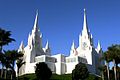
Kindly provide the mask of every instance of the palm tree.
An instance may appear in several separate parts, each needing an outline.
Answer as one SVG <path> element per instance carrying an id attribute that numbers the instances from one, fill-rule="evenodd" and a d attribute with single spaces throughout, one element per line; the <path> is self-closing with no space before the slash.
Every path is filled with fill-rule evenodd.
<path id="1" fill-rule="evenodd" d="M 105 60 L 106 61 L 107 71 L 108 80 L 110 79 L 109 76 L 110 78 L 109 73 L 109 62 L 111 62 L 112 61 L 114 65 L 114 69 L 113 67 L 114 71 L 114 74 L 115 80 L 117 80 L 117 73 L 116 68 L 120 62 L 120 45 L 116 45 L 118 44 L 110 46 L 109 46 L 107 50 L 106 52 L 105 50 L 103 57 L 102 56 L 101 60 Z"/>
<path id="2" fill-rule="evenodd" d="M 14 70 L 14 67 L 15 67 L 15 61 L 21 57 L 23 57 L 23 54 L 21 52 L 18 52 L 17 50 L 8 50 L 8 51 L 4 51 L 5 54 L 5 57 L 6 57 L 6 62 L 7 62 L 7 65 L 6 65 L 6 70 L 7 68 L 11 68 L 12 72 L 14 72 L 15 70 Z M 11 79 L 13 74 L 11 73 Z M 7 66 L 7 65 L 9 65 Z"/>
<path id="3" fill-rule="evenodd" d="M 119 59 L 120 61 L 120 45 L 113 45 L 109 47 L 108 48 L 108 53 L 109 53 L 114 65 L 114 74 L 115 80 L 117 80 L 117 75 L 116 66 L 120 63 Z"/>
<path id="4" fill-rule="evenodd" d="M 0 53 L 0 62 L 2 66 L 1 73 L 1 79 L 3 76 L 3 68 L 4 68 L 6 63 L 5 56 L 3 53 Z"/>
<path id="5" fill-rule="evenodd" d="M 110 54 L 109 54 L 107 50 L 105 53 L 104 51 L 103 59 L 105 60 L 107 68 L 107 74 L 108 80 L 110 80 L 109 71 L 109 62 L 111 62 Z"/>
<path id="6" fill-rule="evenodd" d="M 24 64 L 26 63 L 22 60 L 24 59 L 19 58 L 21 59 L 17 59 L 17 63 L 16 61 L 17 67 L 17 73 L 18 75 L 17 80 L 19 80 L 19 71 L 23 64 Z"/>
<path id="7" fill-rule="evenodd" d="M 5 69 L 4 72 L 4 79 L 6 79 L 7 70 L 10 66 L 10 63 L 6 55 L 2 53 L 3 54 L 0 54 L 1 55 L 1 59 L 2 67 L 3 68 Z M 3 76 L 3 70 L 2 68 L 1 74 L 1 79 Z"/>
<path id="8" fill-rule="evenodd" d="M 11 31 L 6 31 L 0 28 L 0 52 L 2 52 L 2 47 L 5 45 L 7 45 L 13 41 L 16 41 L 12 38 L 10 38 L 11 34 Z"/>
<path id="9" fill-rule="evenodd" d="M 117 79 L 120 80 L 120 75 L 119 77 L 120 73 L 120 67 L 118 65 L 120 62 L 120 58 L 117 58 L 116 61 L 116 71 L 117 69 L 116 73 Z"/>
<path id="10" fill-rule="evenodd" d="M 6 61 L 5 65 L 6 69 L 4 75 L 5 73 L 4 79 L 8 78 L 7 77 L 7 73 L 9 68 L 11 68 L 11 66 L 9 60 L 6 59 L 5 63 Z"/>
<path id="11" fill-rule="evenodd" d="M 102 80 L 104 80 L 104 66 L 101 66 L 97 68 L 100 70 L 100 75 L 101 73 Z"/>
<path id="12" fill-rule="evenodd" d="M 0 51 L 1 57 L 0 55 L 1 60 L 0 60 L 2 65 L 1 76 L 2 79 L 3 72 L 3 68 L 5 64 L 5 57 L 4 57 L 2 52 L 4 44 L 5 45 L 7 45 L 13 41 L 16 41 L 12 38 L 10 38 L 11 34 L 11 32 L 10 31 L 6 31 L 0 28 Z"/>

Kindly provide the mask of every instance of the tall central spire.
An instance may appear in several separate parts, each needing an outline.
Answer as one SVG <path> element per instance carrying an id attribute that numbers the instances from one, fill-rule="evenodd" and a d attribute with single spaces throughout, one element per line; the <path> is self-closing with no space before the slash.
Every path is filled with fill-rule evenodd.
<path id="1" fill-rule="evenodd" d="M 86 10 L 84 8 L 84 17 L 83 28 L 83 32 L 88 34 L 88 30 L 87 19 L 86 14 Z"/>
<path id="2" fill-rule="evenodd" d="M 84 42 L 88 44 L 86 45 L 92 45 L 93 43 L 93 39 L 91 34 L 90 36 L 90 30 L 88 30 L 87 18 L 86 14 L 86 10 L 84 8 L 84 14 L 83 27 L 82 34 L 79 35 L 79 46 L 80 48 L 78 49 L 82 49 L 82 46 L 85 46 L 83 44 Z"/>
<path id="3" fill-rule="evenodd" d="M 36 12 L 36 16 L 33 29 L 36 30 L 38 27 L 38 9 Z"/>
<path id="4" fill-rule="evenodd" d="M 33 42 L 34 46 L 35 47 L 42 48 L 42 35 L 38 26 L 38 9 L 36 12 L 36 15 L 33 28 L 31 36 L 33 38 L 31 38 Z"/>

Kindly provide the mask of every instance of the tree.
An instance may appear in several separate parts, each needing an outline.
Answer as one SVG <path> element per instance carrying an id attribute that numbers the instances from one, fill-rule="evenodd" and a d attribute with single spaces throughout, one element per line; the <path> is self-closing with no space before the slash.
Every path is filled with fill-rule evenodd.
<path id="1" fill-rule="evenodd" d="M 99 66 L 98 68 L 100 72 L 102 79 L 103 80 L 104 80 L 104 66 Z"/>
<path id="2" fill-rule="evenodd" d="M 16 61 L 17 67 L 17 73 L 18 75 L 17 80 L 19 80 L 19 71 L 23 64 L 24 64 L 26 63 L 22 60 L 24 59 L 19 58 L 21 59 L 17 59 L 17 63 Z"/>
<path id="3" fill-rule="evenodd" d="M 6 50 L 8 51 L 4 51 L 6 59 L 7 65 L 11 65 L 8 67 L 6 65 L 6 69 L 9 68 L 13 71 L 11 71 L 11 80 L 13 75 L 14 76 L 15 76 L 15 73 L 14 75 L 12 73 L 16 71 L 14 69 L 16 60 L 19 60 L 22 56 L 23 58 L 23 53 L 21 52 L 16 51 L 18 50 Z"/>
<path id="4" fill-rule="evenodd" d="M 13 41 L 16 41 L 12 38 L 10 38 L 11 34 L 11 31 L 6 31 L 0 28 L 0 52 L 2 52 L 2 47 L 5 45 L 7 45 Z"/>
<path id="5" fill-rule="evenodd" d="M 20 58 L 23 57 L 23 53 L 21 52 L 16 51 L 18 50 L 7 50 L 9 51 L 4 51 L 4 52 L 6 56 L 7 60 L 9 60 L 9 61 L 13 68 L 14 68 L 15 64 L 15 61 Z"/>
<path id="6" fill-rule="evenodd" d="M 3 68 L 5 67 L 6 63 L 5 55 L 1 52 L 0 55 L 0 62 L 2 66 L 1 73 L 1 79 L 3 76 L 3 71 L 4 73 Z"/>
<path id="7" fill-rule="evenodd" d="M 120 62 L 120 45 L 114 44 L 116 45 L 113 45 L 107 48 L 109 49 L 106 51 L 110 56 L 109 59 L 111 59 L 114 65 L 114 74 L 115 80 L 117 80 L 117 74 L 116 67 Z"/>
<path id="8" fill-rule="evenodd" d="M 111 62 L 112 61 L 111 56 L 108 52 L 109 51 L 105 51 L 103 55 L 102 59 L 105 60 L 107 69 L 107 76 L 108 80 L 110 80 L 110 78 L 109 73 L 110 75 L 109 70 L 109 62 Z"/>
<path id="9" fill-rule="evenodd" d="M 1 79 L 3 74 L 3 68 L 5 64 L 5 59 L 4 59 L 5 58 L 4 55 L 2 51 L 3 50 L 3 47 L 4 45 L 7 45 L 13 41 L 16 41 L 13 38 L 10 38 L 11 35 L 11 32 L 10 31 L 7 31 L 0 28 L 0 53 L 1 54 L 0 57 L 1 59 L 0 59 L 0 61 L 2 65 L 2 70 L 1 70 Z M 2 58 L 1 58 L 2 57 Z"/>
<path id="10" fill-rule="evenodd" d="M 105 64 L 102 68 L 104 77 L 104 80 L 108 80 L 108 73 L 107 66 Z M 110 72 L 110 71 L 109 70 L 109 72 Z M 110 76 L 110 73 L 109 74 Z M 110 80 L 110 77 L 109 78 Z"/>
<path id="11" fill-rule="evenodd" d="M 72 72 L 72 79 L 75 80 L 79 80 L 79 79 L 83 80 L 87 78 L 89 73 L 87 67 L 84 63 L 78 63 L 75 67 L 75 68 Z"/>
<path id="12" fill-rule="evenodd" d="M 35 73 L 38 79 L 41 80 L 49 80 L 52 74 L 51 70 L 49 68 L 46 63 L 42 62 L 40 62 L 36 64 L 36 68 Z"/>

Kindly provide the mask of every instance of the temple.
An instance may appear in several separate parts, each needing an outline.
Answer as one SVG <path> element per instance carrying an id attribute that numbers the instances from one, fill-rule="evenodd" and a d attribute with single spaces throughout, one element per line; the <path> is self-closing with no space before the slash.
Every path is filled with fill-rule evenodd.
<path id="1" fill-rule="evenodd" d="M 22 51 L 24 54 L 23 59 L 26 63 L 20 68 L 20 72 L 19 75 L 29 74 L 31 73 L 35 73 L 35 69 L 36 63 L 41 62 L 45 62 L 51 70 L 52 72 L 60 75 L 63 74 L 68 74 L 72 73 L 72 70 L 76 67 L 74 66 L 80 62 L 85 63 L 87 65 L 89 72 L 93 73 L 94 74 L 99 74 L 99 72 L 98 67 L 102 65 L 104 63 L 99 62 L 99 59 L 102 55 L 102 49 L 99 41 L 98 40 L 98 44 L 97 48 L 94 47 L 93 38 L 92 34 L 91 34 L 89 29 L 88 28 L 86 12 L 85 8 L 84 10 L 84 14 L 83 29 L 80 35 L 79 36 L 79 44 L 77 48 L 75 45 L 75 44 L 74 40 L 73 40 L 70 51 L 70 55 L 68 56 L 66 56 L 62 54 L 52 55 L 48 40 L 45 47 L 42 46 L 42 34 L 38 26 L 38 13 L 37 11 L 36 16 L 33 28 L 31 33 L 29 33 L 27 46 L 25 47 L 22 41 L 20 46 L 18 50 L 18 51 Z"/>

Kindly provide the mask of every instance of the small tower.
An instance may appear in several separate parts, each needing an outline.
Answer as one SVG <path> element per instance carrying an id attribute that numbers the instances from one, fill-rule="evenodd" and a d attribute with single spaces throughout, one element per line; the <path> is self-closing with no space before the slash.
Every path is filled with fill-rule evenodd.
<path id="1" fill-rule="evenodd" d="M 101 57 L 103 56 L 103 52 L 101 46 L 100 41 L 98 41 L 97 49 L 96 50 L 100 58 Z"/>
<path id="2" fill-rule="evenodd" d="M 71 48 L 72 50 L 75 49 L 75 45 L 74 40 L 73 40 Z"/>
<path id="3" fill-rule="evenodd" d="M 22 41 L 19 47 L 18 52 L 21 52 L 19 51 L 24 52 L 24 46 L 23 41 Z"/>
<path id="4" fill-rule="evenodd" d="M 93 37 L 91 33 L 90 38 L 91 46 L 94 46 L 93 39 Z"/>
<path id="5" fill-rule="evenodd" d="M 99 54 L 101 50 L 101 46 L 99 41 L 98 40 L 97 51 Z"/>
<path id="6" fill-rule="evenodd" d="M 47 41 L 45 48 L 45 51 L 46 55 L 52 55 L 50 54 L 51 52 L 48 40 Z"/>
<path id="7" fill-rule="evenodd" d="M 76 48 L 75 45 L 74 40 L 73 40 L 70 52 L 70 56 L 76 56 L 77 54 Z"/>

